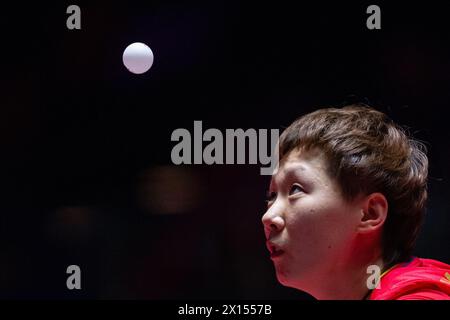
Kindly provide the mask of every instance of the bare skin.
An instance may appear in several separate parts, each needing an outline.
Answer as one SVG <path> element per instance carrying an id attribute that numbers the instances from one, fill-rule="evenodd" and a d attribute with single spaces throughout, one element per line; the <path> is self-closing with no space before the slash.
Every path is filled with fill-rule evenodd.
<path id="1" fill-rule="evenodd" d="M 268 246 L 275 267 L 277 278 L 281 284 L 307 292 L 318 299 L 363 299 L 369 291 L 367 284 L 367 266 L 376 265 L 383 269 L 381 246 L 381 230 L 387 214 L 388 207 L 386 198 L 380 193 L 373 193 L 369 195 L 362 195 L 350 202 L 345 200 L 337 183 L 327 172 L 327 161 L 318 149 L 306 152 L 293 151 L 282 161 L 270 184 L 268 208 L 262 219 Z"/>

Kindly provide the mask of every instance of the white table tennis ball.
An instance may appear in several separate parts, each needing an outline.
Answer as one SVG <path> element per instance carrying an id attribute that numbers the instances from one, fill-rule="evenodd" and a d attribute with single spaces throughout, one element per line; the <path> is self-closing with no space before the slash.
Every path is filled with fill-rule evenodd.
<path id="1" fill-rule="evenodd" d="M 124 50 L 123 57 L 123 62 L 126 68 L 131 72 L 136 74 L 140 74 L 144 73 L 149 70 L 153 63 L 154 58 L 152 50 L 146 45 L 143 43 L 137 42 L 131 44 Z"/>

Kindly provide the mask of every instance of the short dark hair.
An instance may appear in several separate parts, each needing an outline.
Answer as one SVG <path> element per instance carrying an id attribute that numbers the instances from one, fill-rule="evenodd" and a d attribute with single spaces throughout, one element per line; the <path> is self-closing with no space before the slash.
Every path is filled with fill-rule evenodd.
<path id="1" fill-rule="evenodd" d="M 365 104 L 354 104 L 339 108 L 326 108 L 304 115 L 291 124 L 280 136 L 279 150 L 280 161 L 295 149 L 308 150 L 316 147 L 325 153 L 330 177 L 335 178 L 341 188 L 344 198 L 349 201 L 361 194 L 382 193 L 388 201 L 388 214 L 382 230 L 382 241 L 383 259 L 386 266 L 408 260 L 411 256 L 424 217 L 427 194 L 428 160 L 425 145 L 409 136 L 405 130 L 395 123 L 385 114 Z"/>

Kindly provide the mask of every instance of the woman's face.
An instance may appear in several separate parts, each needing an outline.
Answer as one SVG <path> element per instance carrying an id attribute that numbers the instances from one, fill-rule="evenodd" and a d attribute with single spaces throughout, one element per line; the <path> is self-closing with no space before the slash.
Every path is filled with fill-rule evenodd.
<path id="1" fill-rule="evenodd" d="M 306 152 L 292 151 L 280 165 L 277 172 L 272 178 L 269 191 L 268 208 L 262 219 L 268 246 L 275 268 L 278 280 L 284 285 L 304 290 L 316 285 L 315 281 L 333 281 L 333 269 L 347 262 L 351 257 L 352 247 L 356 234 L 357 226 L 361 216 L 362 206 L 356 201 L 349 203 L 343 199 L 337 182 L 328 175 L 326 162 L 319 150 Z"/>

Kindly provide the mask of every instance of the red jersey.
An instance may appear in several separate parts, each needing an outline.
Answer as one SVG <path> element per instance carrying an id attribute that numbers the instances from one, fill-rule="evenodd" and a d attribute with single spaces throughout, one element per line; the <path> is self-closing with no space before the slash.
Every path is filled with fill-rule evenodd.
<path id="1" fill-rule="evenodd" d="M 379 289 L 374 289 L 370 295 L 368 300 L 450 300 L 450 265 L 431 259 L 424 259 L 415 257 L 410 262 L 402 263 L 396 265 L 387 271 L 381 276 Z"/>

